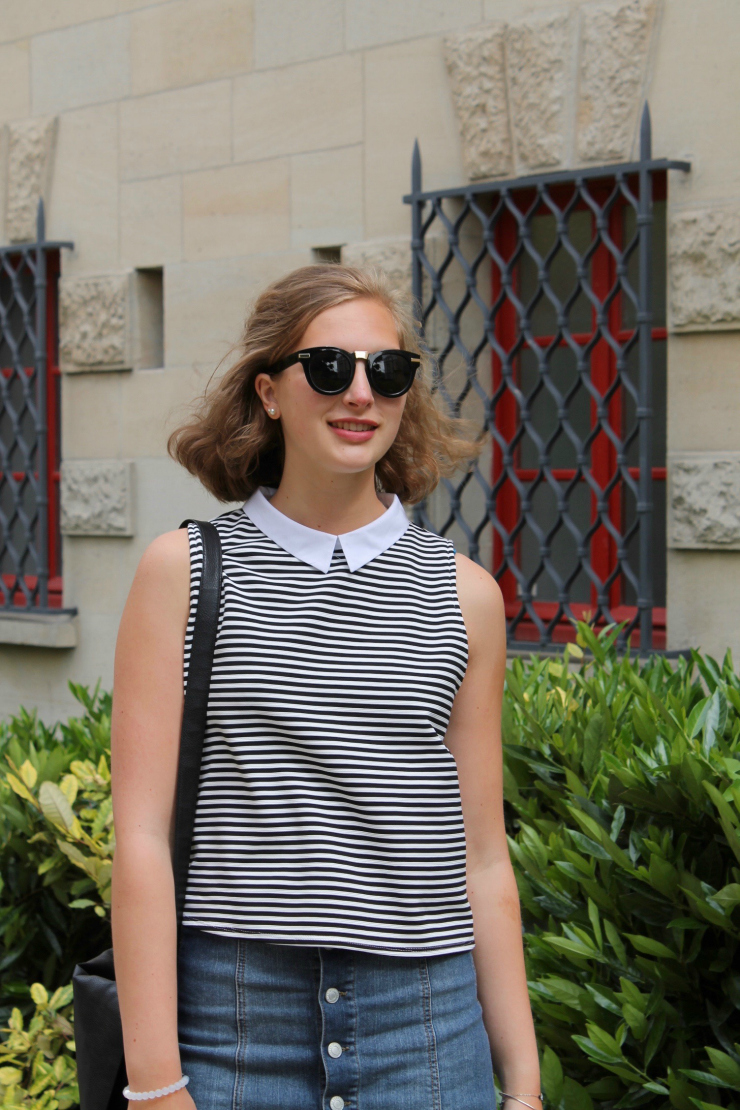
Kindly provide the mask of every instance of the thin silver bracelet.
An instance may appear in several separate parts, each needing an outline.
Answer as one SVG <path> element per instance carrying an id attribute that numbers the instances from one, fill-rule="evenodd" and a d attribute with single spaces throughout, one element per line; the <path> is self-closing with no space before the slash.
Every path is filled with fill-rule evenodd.
<path id="1" fill-rule="evenodd" d="M 183 1074 L 180 1080 L 166 1087 L 143 1092 L 133 1092 L 127 1085 L 123 1091 L 123 1095 L 127 1100 L 136 1101 L 150 1100 L 160 1098 L 175 1092 L 185 1087 L 189 1082 L 189 1077 Z"/>
<path id="2" fill-rule="evenodd" d="M 539 1110 L 536 1107 L 531 1105 L 531 1103 L 524 1101 L 524 1098 L 519 1095 L 501 1091 L 502 1102 L 509 1098 L 529 1108 L 529 1110 Z M 542 1094 L 527 1094 L 526 1097 L 538 1100 L 542 1103 Z"/>

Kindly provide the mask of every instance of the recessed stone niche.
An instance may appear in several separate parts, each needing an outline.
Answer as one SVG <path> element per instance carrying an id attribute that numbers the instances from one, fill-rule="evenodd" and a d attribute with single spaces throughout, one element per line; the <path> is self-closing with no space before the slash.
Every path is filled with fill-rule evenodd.
<path id="1" fill-rule="evenodd" d="M 163 364 L 163 285 L 161 268 L 63 278 L 60 284 L 60 366 L 65 373 L 155 368 Z"/>
<path id="2" fill-rule="evenodd" d="M 133 463 L 127 460 L 85 459 L 71 459 L 63 461 L 61 477 L 61 531 L 68 536 L 124 537 L 133 535 Z"/>
<path id="3" fill-rule="evenodd" d="M 668 473 L 669 485 L 669 546 L 675 548 L 713 550 L 740 550 L 740 452 L 685 452 L 673 454 L 669 457 Z"/>

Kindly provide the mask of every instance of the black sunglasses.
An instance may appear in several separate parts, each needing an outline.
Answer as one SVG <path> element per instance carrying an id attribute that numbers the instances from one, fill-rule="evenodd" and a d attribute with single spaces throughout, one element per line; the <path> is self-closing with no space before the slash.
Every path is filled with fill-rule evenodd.
<path id="1" fill-rule="evenodd" d="M 420 356 L 412 352 L 393 349 L 375 352 L 356 351 L 350 352 L 335 347 L 312 347 L 291 354 L 278 361 L 266 373 L 275 374 L 298 362 L 302 365 L 307 382 L 316 392 L 326 395 L 340 394 L 348 388 L 353 380 L 357 359 L 365 360 L 367 364 L 367 377 L 372 389 L 380 395 L 388 398 L 402 396 L 411 388 L 417 368 L 420 364 Z"/>

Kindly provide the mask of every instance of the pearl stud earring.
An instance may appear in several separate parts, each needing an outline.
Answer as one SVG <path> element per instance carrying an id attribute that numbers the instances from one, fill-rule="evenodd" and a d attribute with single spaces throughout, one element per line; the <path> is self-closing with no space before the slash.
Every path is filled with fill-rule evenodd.
<path id="1" fill-rule="evenodd" d="M 276 410 L 274 410 L 276 409 L 272 407 L 268 409 L 268 411 L 270 415 L 274 415 Z"/>

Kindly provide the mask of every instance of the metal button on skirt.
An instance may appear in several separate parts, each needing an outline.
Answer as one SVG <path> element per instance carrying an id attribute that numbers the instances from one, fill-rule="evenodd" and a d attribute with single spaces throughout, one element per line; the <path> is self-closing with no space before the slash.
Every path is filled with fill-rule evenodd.
<path id="1" fill-rule="evenodd" d="M 216 936 L 193 928 L 184 928 L 179 957 L 179 1033 L 183 1069 L 191 1078 L 189 1089 L 198 1110 L 493 1110 L 495 1103 L 490 1051 L 476 992 L 475 971 L 471 952 L 426 958 L 387 956 L 334 948 L 295 946 Z"/>

